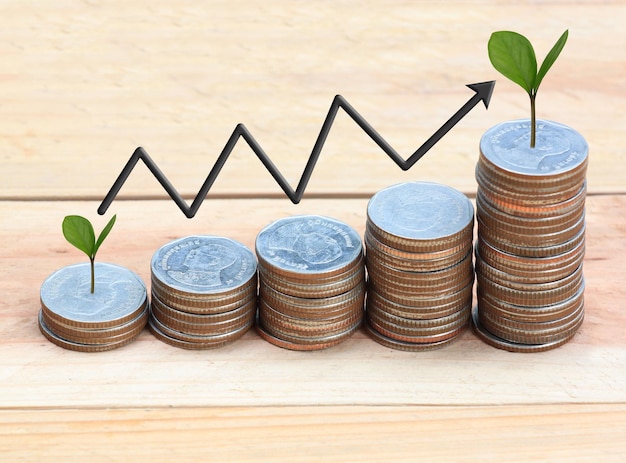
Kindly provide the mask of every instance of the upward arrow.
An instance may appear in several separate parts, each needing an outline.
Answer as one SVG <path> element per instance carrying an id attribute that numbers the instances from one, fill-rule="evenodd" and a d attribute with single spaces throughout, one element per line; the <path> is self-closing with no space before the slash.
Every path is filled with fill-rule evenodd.
<path id="1" fill-rule="evenodd" d="M 240 137 L 244 139 L 289 198 L 295 204 L 299 203 L 304 193 L 339 108 L 343 109 L 402 170 L 408 170 L 476 105 L 482 100 L 487 109 L 495 85 L 494 81 L 466 85 L 476 93 L 464 105 L 406 160 L 400 156 L 392 146 L 340 95 L 336 95 L 328 112 L 297 187 L 294 190 L 246 127 L 241 123 L 236 126 L 201 188 L 190 206 L 185 201 L 142 147 L 136 149 L 98 208 L 98 214 L 104 214 L 139 160 L 141 159 L 185 215 L 189 218 L 194 217 Z"/>
<path id="2" fill-rule="evenodd" d="M 392 154 L 388 153 L 401 168 L 405 171 L 409 169 L 453 127 L 472 109 L 482 100 L 487 110 L 495 84 L 495 81 L 471 84 L 465 85 L 476 93 L 469 100 L 420 147 L 405 161 L 402 158 L 394 159 Z"/>

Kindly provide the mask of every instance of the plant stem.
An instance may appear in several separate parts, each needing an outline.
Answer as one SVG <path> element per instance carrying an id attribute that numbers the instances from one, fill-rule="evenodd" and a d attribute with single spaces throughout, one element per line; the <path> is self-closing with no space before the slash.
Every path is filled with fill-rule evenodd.
<path id="1" fill-rule="evenodd" d="M 531 116 L 531 128 L 530 147 L 535 149 L 536 137 L 536 110 L 535 105 L 536 93 L 530 93 Z"/>
<path id="2" fill-rule="evenodd" d="M 91 271 L 91 294 L 95 293 L 94 292 L 95 286 L 95 279 L 94 275 L 95 271 L 94 264 L 95 259 L 94 257 L 90 257 Z"/>

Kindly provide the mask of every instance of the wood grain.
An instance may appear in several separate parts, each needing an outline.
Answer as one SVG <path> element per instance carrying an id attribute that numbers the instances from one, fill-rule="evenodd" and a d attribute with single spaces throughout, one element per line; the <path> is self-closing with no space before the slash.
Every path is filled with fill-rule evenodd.
<path id="1" fill-rule="evenodd" d="M 3 90 L 0 135 L 0 198 L 102 198 L 135 148 L 143 145 L 178 189 L 187 196 L 195 195 L 237 122 L 245 123 L 292 185 L 296 186 L 335 93 L 343 95 L 406 158 L 474 94 L 464 84 L 496 79 L 498 83 L 488 112 L 479 104 L 411 170 L 403 174 L 346 114 L 339 113 L 310 184 L 309 194 L 370 194 L 389 184 L 412 179 L 438 181 L 470 193 L 476 189 L 473 174 L 479 139 L 487 128 L 506 120 L 529 117 L 529 104 L 523 91 L 496 72 L 488 61 L 486 46 L 490 32 L 503 28 L 517 30 L 530 37 L 541 60 L 564 29 L 570 28 L 570 41 L 543 84 L 537 100 L 539 118 L 557 120 L 578 130 L 590 144 L 589 189 L 593 192 L 624 192 L 624 151 L 620 149 L 625 118 L 626 93 L 622 76 L 625 68 L 623 24 L 626 14 L 624 2 L 536 2 L 515 6 L 508 2 L 455 1 L 447 3 L 387 1 L 309 3 L 272 0 L 257 4 L 244 1 L 133 1 L 92 2 L 67 0 L 27 7 L 15 0 L 1 3 L 0 14 L 6 27 L 0 28 L 0 80 Z M 283 194 L 244 142 L 234 151 L 213 190 L 217 194 Z M 126 197 L 164 196 L 163 190 L 144 167 L 136 170 L 121 192 Z"/>
<path id="2" fill-rule="evenodd" d="M 2 202 L 1 242 L 14 244 L 3 251 L 0 279 L 0 292 L 11 295 L 0 302 L 0 354 L 5 366 L 0 391 L 0 407 L 70 407 L 268 405 L 468 405 L 590 403 L 622 403 L 626 398 L 626 359 L 625 312 L 620 308 L 626 292 L 621 282 L 625 272 L 626 232 L 622 223 L 626 202 L 624 196 L 596 196 L 588 198 L 585 274 L 586 321 L 574 340 L 559 349 L 535 355 L 513 354 L 490 347 L 468 332 L 456 343 L 442 350 L 422 353 L 405 353 L 381 347 L 361 331 L 339 346 L 323 351 L 306 353 L 283 350 L 265 342 L 253 330 L 232 345 L 213 351 L 191 352 L 167 346 L 145 331 L 137 341 L 123 349 L 92 355 L 66 351 L 47 342 L 37 330 L 38 290 L 45 277 L 61 266 L 81 261 L 83 256 L 65 242 L 58 227 L 65 212 L 93 216 L 94 202 Z M 126 201 L 115 203 L 119 221 L 100 252 L 101 261 L 115 262 L 137 272 L 145 282 L 150 282 L 150 259 L 158 247 L 172 239 L 200 232 L 232 237 L 253 249 L 257 232 L 272 220 L 296 213 L 324 214 L 344 221 L 363 234 L 367 200 L 308 200 L 297 206 L 278 200 L 213 200 L 194 221 L 171 211 L 175 206 L 167 201 Z M 160 219 L 167 212 L 173 219 Z M 50 230 L 38 235 L 36 230 Z"/>
<path id="3" fill-rule="evenodd" d="M 356 460 L 367 462 L 413 462 L 420 458 L 435 462 L 451 461 L 512 462 L 586 461 L 621 462 L 626 454 L 626 445 L 623 436 L 626 431 L 626 407 L 622 405 L 593 404 L 589 405 L 470 407 L 421 407 L 411 406 L 387 407 L 245 407 L 78 410 L 40 410 L 0 411 L 0 452 L 5 461 L 38 462 L 42 460 L 75 462 L 88 455 L 90 463 L 128 461 L 129 454 L 137 461 L 163 462 L 180 461 L 297 462 L 352 462 Z"/>
<path id="4" fill-rule="evenodd" d="M 461 0 L 446 2 L 410 1 L 190 1 L 63 0 L 33 3 L 10 0 L 0 2 L 0 302 L 0 462 L 71 461 L 273 461 L 521 461 L 626 461 L 626 289 L 622 279 L 626 271 L 626 183 L 624 179 L 626 108 L 625 3 L 619 0 L 598 2 L 569 0 L 524 2 Z M 562 122 L 578 130 L 589 141 L 585 322 L 573 340 L 561 348 L 540 354 L 512 354 L 485 345 L 470 330 L 455 344 L 434 352 L 408 353 L 383 348 L 361 331 L 339 346 L 320 352 L 291 352 L 268 344 L 252 330 L 236 343 L 216 351 L 189 352 L 164 345 L 147 332 L 123 349 L 92 355 L 63 350 L 46 341 L 36 327 L 40 284 L 54 270 L 84 258 L 62 238 L 60 224 L 65 214 L 84 214 L 101 229 L 114 212 L 119 220 L 97 257 L 128 267 L 148 282 L 153 251 L 169 240 L 199 232 L 228 236 L 253 248 L 257 231 L 275 219 L 296 214 L 324 214 L 346 222 L 363 234 L 368 196 L 388 185 L 412 179 L 445 183 L 472 196 L 476 189 L 474 175 L 479 139 L 487 128 L 506 120 L 526 117 L 529 102 L 521 90 L 495 72 L 488 60 L 486 46 L 491 31 L 513 29 L 531 38 L 540 60 L 564 29 L 570 29 L 569 41 L 538 95 L 538 117 Z M 406 158 L 473 95 L 464 84 L 497 79 L 489 110 L 479 104 L 410 171 L 403 172 L 340 110 L 302 203 L 293 206 L 245 144 L 238 145 L 194 220 L 187 220 L 144 167 L 137 167 L 104 218 L 95 210 L 135 148 L 143 145 L 176 187 L 189 199 L 195 195 L 236 124 L 243 121 L 292 185 L 298 181 L 335 93 L 341 94 Z"/>

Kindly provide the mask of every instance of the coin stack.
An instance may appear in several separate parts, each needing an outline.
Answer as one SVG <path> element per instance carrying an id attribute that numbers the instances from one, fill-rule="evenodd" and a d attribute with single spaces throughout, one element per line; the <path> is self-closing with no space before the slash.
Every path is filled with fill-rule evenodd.
<path id="1" fill-rule="evenodd" d="M 476 167 L 478 236 L 476 247 L 476 267 L 478 306 L 473 316 L 475 331 L 486 342 L 496 347 L 515 352 L 535 352 L 548 350 L 564 344 L 576 334 L 584 319 L 584 297 L 583 260 L 585 248 L 585 220 L 584 216 L 586 189 L 587 144 L 579 134 L 566 126 L 546 121 L 538 121 L 536 148 L 530 148 L 529 140 L 530 124 L 526 121 L 513 121 L 495 127 L 486 132 L 481 141 L 479 160 Z"/>
<path id="2" fill-rule="evenodd" d="M 205 349 L 221 347 L 238 339 L 255 323 L 257 288 L 257 268 L 254 253 L 242 244 L 228 238 L 208 235 L 193 235 L 169 242 L 154 253 L 151 263 L 151 273 L 152 293 L 149 326 L 154 335 L 162 341 L 173 346 L 188 349 Z"/>
<path id="3" fill-rule="evenodd" d="M 331 218 L 313 215 L 305 215 L 279 219 L 266 227 L 257 235 L 256 250 L 259 266 L 259 305 L 257 330 L 264 339 L 277 346 L 294 350 L 317 350 L 334 346 L 345 340 L 357 330 L 363 318 L 365 293 L 365 271 L 361 238 L 350 226 Z"/>
<path id="4" fill-rule="evenodd" d="M 95 283 L 94 293 L 91 293 L 91 269 L 88 263 L 80 264 L 64 267 L 50 275 L 42 285 L 40 293 L 41 307 L 38 320 L 40 331 L 50 342 L 67 349 L 84 352 L 97 352 L 115 349 L 123 346 L 134 340 L 144 328 L 148 319 L 148 304 L 146 287 L 138 275 L 128 269 L 111 264 L 96 262 L 94 267 Z"/>
<path id="5" fill-rule="evenodd" d="M 369 200 L 365 235 L 366 263 L 368 274 L 368 291 L 366 317 L 368 331 L 374 340 L 385 346 L 406 351 L 422 351 L 438 348 L 457 340 L 469 325 L 474 277 L 472 250 L 474 211 L 472 204 L 465 195 L 447 186 L 424 182 L 411 182 L 392 186 L 378 192 Z"/>

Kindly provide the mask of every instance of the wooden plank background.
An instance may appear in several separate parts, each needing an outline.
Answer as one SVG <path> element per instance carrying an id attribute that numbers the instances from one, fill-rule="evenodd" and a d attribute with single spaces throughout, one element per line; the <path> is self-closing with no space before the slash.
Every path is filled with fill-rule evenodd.
<path id="1" fill-rule="evenodd" d="M 626 210 L 626 197 L 588 197 L 585 307 L 587 319 L 574 341 L 558 349 L 535 355 L 514 354 L 487 346 L 470 332 L 452 346 L 431 352 L 409 353 L 384 348 L 371 340 L 363 330 L 333 349 L 307 353 L 284 350 L 267 343 L 252 330 L 239 341 L 221 349 L 195 352 L 178 349 L 160 343 L 146 330 L 136 342 L 122 349 L 94 355 L 65 351 L 47 342 L 38 331 L 36 320 L 38 309 L 38 288 L 47 275 L 59 267 L 80 261 L 80 256 L 55 232 L 36 237 L 40 247 L 37 255 L 23 252 L 34 239 L 19 223 L 2 231 L 2 241 L 15 244 L 4 253 L 10 265 L 3 268 L 0 280 L 2 293 L 14 295 L 12 305 L 5 298 L 0 327 L 0 351 L 8 381 L 3 382 L 0 407 L 115 407 L 122 404 L 144 407 L 172 406 L 305 405 L 355 404 L 364 405 L 481 405 L 553 403 L 621 403 L 626 396 L 625 313 L 616 301 L 626 299 L 626 289 L 621 284 L 626 268 L 626 244 L 621 216 L 615 212 Z M 206 217 L 157 222 L 145 227 L 160 208 L 168 208 L 170 203 L 125 201 L 115 204 L 120 217 L 135 217 L 117 224 L 102 249 L 101 261 L 113 261 L 138 273 L 147 284 L 150 280 L 149 262 L 154 251 L 173 238 L 202 232 L 232 237 L 253 249 L 256 232 L 273 219 L 299 212 L 299 207 L 279 200 L 213 200 L 203 213 L 220 219 L 211 225 Z M 18 216 L 35 230 L 56 230 L 65 210 L 87 215 L 89 202 L 36 203 L 37 209 L 21 202 L 7 205 L 9 216 Z M 336 201 L 309 200 L 308 212 L 340 216 L 362 234 L 364 230 L 366 199 Z M 242 211 L 246 221 L 233 219 L 232 210 Z"/>
<path id="2" fill-rule="evenodd" d="M 622 1 L 340 1 L 90 1 L 20 2 L 0 1 L 0 344 L 0 462 L 9 461 L 356 461 L 578 461 L 625 461 L 626 453 L 626 290 L 623 276 L 626 272 L 626 183 L 624 179 L 626 108 L 626 4 Z M 303 353 L 276 348 L 250 331 L 240 341 L 218 350 L 193 352 L 166 346 L 147 332 L 123 349 L 91 355 L 62 350 L 43 339 L 36 325 L 40 283 L 56 269 L 84 258 L 62 238 L 60 224 L 66 214 L 80 214 L 92 219 L 99 230 L 114 212 L 119 220 L 97 257 L 133 269 L 148 283 L 151 254 L 166 241 L 195 233 L 226 235 L 253 248 L 257 231 L 275 219 L 296 214 L 322 214 L 341 219 L 363 234 L 367 202 L 372 193 L 394 183 L 416 179 L 446 183 L 473 197 L 476 187 L 473 173 L 482 132 L 501 121 L 527 117 L 529 100 L 521 89 L 498 74 L 488 61 L 486 46 L 491 31 L 513 29 L 530 37 L 541 60 L 565 28 L 571 32 L 566 48 L 538 91 L 538 117 L 570 124 L 589 141 L 585 322 L 573 341 L 556 350 L 534 355 L 514 354 L 492 348 L 467 331 L 457 343 L 433 352 L 409 353 L 383 348 L 361 331 L 342 344 L 326 351 Z M 104 218 L 95 210 L 135 148 L 142 145 L 188 200 L 196 193 L 236 124 L 243 122 L 295 188 L 334 96 L 340 93 L 406 158 L 474 94 L 465 84 L 497 79 L 489 110 L 480 103 L 409 171 L 404 173 L 340 110 L 302 203 L 293 206 L 244 142 L 238 145 L 194 220 L 186 219 L 143 165 L 135 170 Z"/>
<path id="3" fill-rule="evenodd" d="M 100 2 L 64 0 L 27 7 L 16 1 L 1 2 L 0 70 L 3 98 L 0 107 L 0 166 L 2 174 L 1 198 L 102 198 L 135 148 L 143 145 L 182 193 L 194 196 L 237 123 L 245 123 L 292 184 L 296 185 L 335 93 L 343 95 L 406 158 L 474 94 L 464 84 L 497 79 L 497 86 L 488 112 L 480 104 L 412 170 L 403 174 L 343 111 L 339 113 L 310 184 L 309 193 L 358 193 L 366 196 L 390 184 L 411 179 L 438 181 L 470 193 L 476 189 L 473 174 L 479 140 L 485 129 L 504 120 L 529 117 L 529 102 L 523 90 L 497 73 L 488 61 L 486 43 L 494 30 L 511 29 L 525 33 L 535 45 L 540 61 L 565 28 L 570 30 L 569 43 L 541 86 L 538 98 L 538 116 L 572 126 L 583 134 L 591 146 L 589 185 L 591 192 L 624 192 L 624 150 L 619 146 L 626 121 L 624 109 L 624 20 L 626 8 L 623 2 L 496 2 L 352 1 L 301 2 L 276 0 L 267 2 L 227 1 L 118 1 Z M 214 187 L 215 195 L 283 194 L 244 142 L 239 144 Z M 122 192 L 126 197 L 164 196 L 164 192 L 144 167 L 136 170 Z"/>

